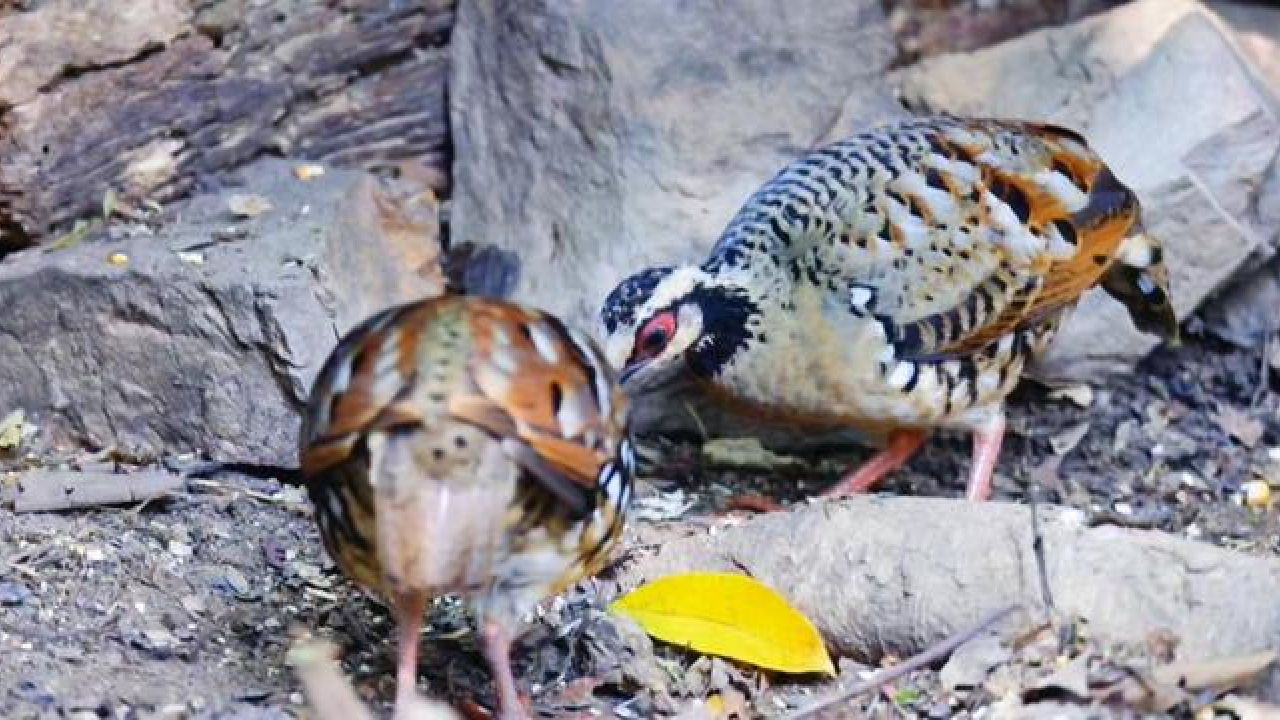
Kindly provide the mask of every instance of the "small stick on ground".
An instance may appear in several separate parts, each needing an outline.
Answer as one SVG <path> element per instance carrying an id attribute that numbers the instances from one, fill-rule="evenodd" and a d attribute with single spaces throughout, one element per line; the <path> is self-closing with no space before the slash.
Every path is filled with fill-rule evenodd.
<path id="1" fill-rule="evenodd" d="M 1251 411 L 1259 408 L 1269 386 L 1270 372 L 1270 359 L 1275 336 L 1273 331 L 1268 329 L 1262 342 L 1258 381 L 1254 389 L 1250 405 Z"/>
<path id="2" fill-rule="evenodd" d="M 31 470 L 22 474 L 14 503 L 15 513 L 61 511 L 122 504 L 133 504 L 168 493 L 182 485 L 182 479 L 169 473 L 148 471 L 125 474 L 50 470 Z"/>
<path id="3" fill-rule="evenodd" d="M 1037 509 L 1037 498 L 1032 497 L 1029 504 L 1031 516 L 1031 524 L 1033 536 L 1033 548 L 1036 560 L 1041 593 L 1047 614 L 1051 615 L 1056 610 L 1050 586 L 1044 538 L 1040 530 Z"/>
<path id="4" fill-rule="evenodd" d="M 944 639 L 919 653 L 892 667 L 877 672 L 865 680 L 824 700 L 819 701 L 799 710 L 794 714 L 789 716 L 789 720 L 798 720 L 846 702 L 860 695 L 874 690 L 884 684 L 945 659 L 961 645 L 982 633 L 1018 609 L 1019 605 L 1011 605 L 988 614 L 975 627 Z"/>
<path id="5" fill-rule="evenodd" d="M 297 510 L 305 510 L 306 506 L 283 497 L 260 492 L 236 484 L 200 478 L 186 478 L 186 486 L 196 489 L 220 492 L 230 494 L 239 494 L 254 500 Z"/>

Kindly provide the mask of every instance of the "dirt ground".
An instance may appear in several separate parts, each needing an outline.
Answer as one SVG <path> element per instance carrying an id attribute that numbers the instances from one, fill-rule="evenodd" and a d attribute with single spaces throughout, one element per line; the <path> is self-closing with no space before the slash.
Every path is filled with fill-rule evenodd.
<path id="1" fill-rule="evenodd" d="M 0 680 L 0 716 L 11 718 L 275 718 L 301 715 L 303 698 L 285 660 L 292 633 L 304 628 L 338 642 L 348 672 L 362 696 L 385 711 L 394 689 L 388 613 L 331 573 L 299 490 L 249 478 L 226 478 L 221 487 L 194 488 L 139 507 L 22 516 L 0 509 L 0 514 Z M 1026 382 L 1011 404 L 1012 422 L 996 481 L 996 500 L 1056 502 L 1082 508 L 1099 521 L 1154 527 L 1253 553 L 1280 553 L 1280 528 L 1275 507 L 1252 510 L 1241 501 L 1241 484 L 1272 472 L 1280 460 L 1267 452 L 1280 444 L 1280 394 L 1261 380 L 1259 355 L 1191 337 L 1182 349 L 1158 352 L 1133 373 L 1097 386 L 1087 409 Z M 625 718 L 652 715 L 722 686 L 736 686 L 762 710 L 798 689 L 784 685 L 762 693 L 768 677 L 671 648 L 658 649 L 601 611 L 602 602 L 590 583 L 540 617 L 517 650 L 517 668 L 546 716 L 578 715 L 589 707 Z M 716 508 L 733 492 L 762 491 L 793 499 L 834 479 L 850 456 L 823 459 L 821 469 L 771 472 L 708 469 L 689 461 L 647 492 L 682 490 L 689 515 Z M 462 607 L 442 601 L 427 632 L 421 676 L 433 692 L 486 705 L 493 699 Z M 886 492 L 960 496 L 968 463 L 967 439 L 941 437 L 885 487 Z M 894 701 L 875 695 L 863 704 L 874 715 L 914 711 L 938 718 L 962 714 L 985 699 L 949 697 L 938 688 L 935 673 L 926 670 L 902 681 Z M 806 472 L 811 479 L 801 492 L 797 479 Z"/>

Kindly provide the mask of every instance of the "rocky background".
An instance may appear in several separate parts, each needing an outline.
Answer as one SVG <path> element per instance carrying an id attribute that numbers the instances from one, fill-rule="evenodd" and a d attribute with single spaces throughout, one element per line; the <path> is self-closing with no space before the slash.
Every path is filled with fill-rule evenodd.
<path id="1" fill-rule="evenodd" d="M 170 495 L 139 510 L 61 510 L 150 496 L 122 479 L 113 491 L 87 483 L 178 456 L 293 464 L 299 404 L 336 337 L 376 307 L 436 292 L 471 244 L 495 244 L 521 259 L 517 294 L 594 331 L 594 310 L 618 279 L 641 265 L 699 257 L 745 197 L 783 163 L 809 148 L 913 111 L 1049 119 L 1081 130 L 1144 200 L 1147 226 L 1168 245 L 1175 303 L 1190 345 L 1174 352 L 1131 330 L 1119 306 L 1098 295 L 1086 299 L 1014 408 L 1015 429 L 997 485 L 1003 499 L 1042 499 L 1272 559 L 1280 552 L 1275 508 L 1250 504 L 1258 482 L 1280 486 L 1279 266 L 1280 224 L 1280 10 L 1269 4 L 1183 0 L 816 0 L 719 2 L 288 0 L 0 0 L 0 458 L 7 470 L 0 509 L 0 712 L 9 717 L 278 717 L 297 713 L 301 700 L 283 659 L 292 623 L 338 634 L 365 699 L 387 700 L 386 614 L 328 576 L 299 496 L 277 485 L 165 486 Z M 589 651 L 560 642 L 579 679 L 624 656 L 639 658 L 607 692 L 575 699 L 581 706 L 644 717 L 732 687 L 758 713 L 787 703 L 729 665 L 667 654 L 609 625 Z M 763 483 L 796 497 L 838 474 L 838 465 L 714 445 L 685 449 L 694 469 L 669 470 L 649 488 L 647 514 L 664 522 L 714 503 L 723 487 Z M 891 488 L 904 493 L 958 495 L 966 448 L 944 444 Z M 442 640 L 444 657 L 431 680 L 443 692 L 486 700 L 481 664 Z M 926 673 L 910 709 L 944 716 L 985 707 L 994 691 L 964 697 Z M 599 606 L 588 592 L 538 629 L 560 639 L 555 626 Z M 37 467 L 97 501 L 32 488 Z M 547 708 L 569 707 L 553 692 Z"/>

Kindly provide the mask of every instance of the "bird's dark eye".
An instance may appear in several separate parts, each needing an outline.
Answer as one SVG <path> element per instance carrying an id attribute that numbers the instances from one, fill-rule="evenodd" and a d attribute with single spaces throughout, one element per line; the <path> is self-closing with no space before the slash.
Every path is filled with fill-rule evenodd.
<path id="1" fill-rule="evenodd" d="M 642 354 L 650 356 L 655 355 L 661 352 L 674 334 L 676 323 L 674 314 L 670 311 L 666 311 L 655 316 L 645 323 L 638 335 L 638 349 Z"/>

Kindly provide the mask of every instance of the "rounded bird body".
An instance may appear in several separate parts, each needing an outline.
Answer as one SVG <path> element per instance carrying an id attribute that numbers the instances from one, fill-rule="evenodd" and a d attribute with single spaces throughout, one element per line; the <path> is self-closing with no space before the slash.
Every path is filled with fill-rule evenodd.
<path id="1" fill-rule="evenodd" d="M 515 623 L 539 601 L 603 566 L 620 535 L 630 497 L 634 460 L 626 433 L 628 404 L 599 348 L 587 336 L 536 310 L 499 300 L 453 295 L 385 309 L 353 329 L 340 342 L 320 371 L 306 409 L 300 441 L 301 468 L 312 500 L 322 541 L 345 575 L 393 604 L 401 630 L 400 692 L 409 692 L 415 683 L 417 630 L 429 597 L 459 592 L 474 600 L 485 627 L 487 648 L 505 713 L 517 712 L 507 653 Z"/>
<path id="2" fill-rule="evenodd" d="M 901 121 L 819 149 L 790 163 L 747 200 L 702 264 L 648 269 L 628 277 L 610 294 L 601 312 L 608 353 L 632 393 L 660 392 L 691 378 L 721 402 L 758 415 L 795 423 L 850 427 L 890 443 L 890 457 L 877 457 L 873 474 L 850 478 L 838 491 L 864 489 L 906 459 L 929 429 L 951 426 L 976 432 L 979 460 L 993 462 L 1003 428 L 1003 400 L 1016 384 L 1027 361 L 1050 343 L 1060 323 L 1086 290 L 1099 285 L 1125 304 L 1138 328 L 1177 338 L 1160 244 L 1140 231 L 1138 200 L 1076 132 L 1045 124 L 938 116 Z M 985 466 L 971 480 L 971 495 L 985 495 L 990 472 Z"/>

